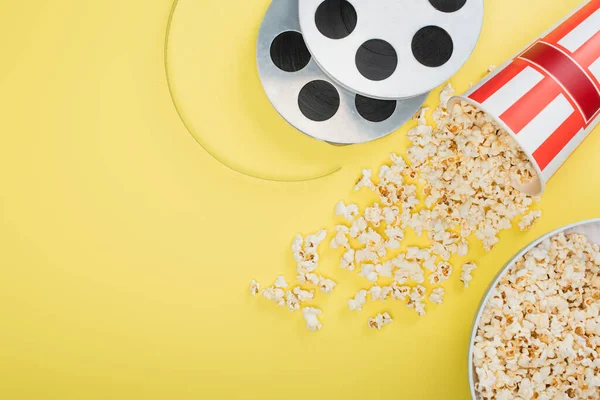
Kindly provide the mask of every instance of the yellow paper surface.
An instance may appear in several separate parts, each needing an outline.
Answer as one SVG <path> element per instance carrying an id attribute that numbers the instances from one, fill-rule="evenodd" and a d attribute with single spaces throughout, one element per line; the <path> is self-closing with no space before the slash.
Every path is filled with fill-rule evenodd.
<path id="1" fill-rule="evenodd" d="M 378 167 L 392 150 L 401 154 L 407 146 L 406 127 L 380 141 L 360 146 L 332 147 L 301 135 L 280 118 L 265 97 L 256 74 L 254 46 L 260 21 L 269 1 L 181 0 L 173 18 L 172 45 L 168 50 L 171 92 L 165 71 L 165 35 L 173 3 L 169 0 L 56 0 L 3 1 L 1 9 L 0 124 L 0 398 L 9 400 L 204 399 L 468 399 L 467 350 L 473 317 L 490 280 L 520 248 L 547 231 L 575 221 L 599 216 L 600 174 L 600 133 L 594 131 L 549 183 L 542 205 L 545 215 L 532 232 L 505 231 L 497 248 L 487 255 L 478 246 L 469 257 L 480 265 L 470 290 L 462 289 L 457 274 L 446 284 L 447 300 L 420 319 L 400 303 L 370 304 L 363 313 L 350 313 L 345 302 L 368 282 L 338 267 L 339 252 L 323 248 L 320 271 L 340 282 L 333 296 L 318 294 L 314 303 L 323 309 L 323 330 L 315 335 L 306 331 L 302 316 L 249 295 L 247 288 L 251 278 L 269 284 L 281 273 L 291 281 L 295 267 L 289 248 L 293 235 L 334 227 L 333 206 L 340 199 L 368 202 L 368 196 L 350 191 L 362 167 Z M 486 15 L 481 39 L 471 59 L 451 81 L 460 93 L 480 78 L 491 63 L 497 66 L 579 4 L 580 0 L 486 0 Z M 366 318 L 384 310 L 391 313 L 396 322 L 379 332 L 369 331 Z M 233 168 L 273 180 L 262 180 L 237 173 L 211 157 L 198 143 Z M 340 169 L 324 179 L 302 182 L 277 182 L 327 174 Z M 437 92 L 426 104 L 436 106 Z M 179 115 L 170 94 L 181 104 Z"/>

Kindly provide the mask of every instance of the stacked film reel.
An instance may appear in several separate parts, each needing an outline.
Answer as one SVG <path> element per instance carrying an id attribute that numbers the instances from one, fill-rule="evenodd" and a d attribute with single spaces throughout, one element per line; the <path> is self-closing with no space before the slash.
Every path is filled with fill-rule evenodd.
<path id="1" fill-rule="evenodd" d="M 275 108 L 290 124 L 311 137 L 336 144 L 353 144 L 367 142 L 388 135 L 409 120 L 421 107 L 430 90 L 442 84 L 462 66 L 475 47 L 483 22 L 483 0 L 272 0 L 260 28 L 257 50 L 258 71 L 267 96 Z"/>

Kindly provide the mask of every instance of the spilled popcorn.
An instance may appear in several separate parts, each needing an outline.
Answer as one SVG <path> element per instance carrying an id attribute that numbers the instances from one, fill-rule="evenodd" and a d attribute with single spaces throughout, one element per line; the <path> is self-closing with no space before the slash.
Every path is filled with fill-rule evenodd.
<path id="1" fill-rule="evenodd" d="M 441 304 L 443 303 L 443 299 L 445 292 L 444 288 L 439 287 L 434 289 L 430 295 L 429 299 L 431 303 L 436 304 Z"/>
<path id="2" fill-rule="evenodd" d="M 333 291 L 337 283 L 330 279 L 320 278 L 318 285 L 321 291 L 327 294 L 329 294 L 333 293 Z"/>
<path id="3" fill-rule="evenodd" d="M 368 326 L 373 329 L 381 330 L 381 328 L 392 323 L 393 321 L 389 314 L 387 312 L 382 314 L 378 314 L 375 318 L 370 318 L 368 322 Z"/>
<path id="4" fill-rule="evenodd" d="M 518 225 L 521 230 L 522 231 L 526 231 L 532 228 L 533 226 L 542 215 L 541 211 L 532 211 L 522 217 Z"/>
<path id="5" fill-rule="evenodd" d="M 322 311 L 319 309 L 309 307 L 305 307 L 302 311 L 306 324 L 307 328 L 310 332 L 314 332 L 318 331 L 322 329 L 322 325 L 319 321 L 317 317 L 321 315 Z"/>
<path id="6" fill-rule="evenodd" d="M 585 236 L 576 234 L 569 235 L 559 234 L 541 243 L 516 262 L 493 290 L 481 315 L 472 353 L 477 379 L 475 387 L 482 399 L 535 399 L 540 400 L 563 399 L 600 399 L 600 272 L 600 246 L 589 242 Z"/>
<path id="7" fill-rule="evenodd" d="M 314 297 L 314 290 L 309 291 L 305 290 L 298 286 L 293 289 L 293 293 L 298 299 L 301 303 L 311 301 Z"/>
<path id="8" fill-rule="evenodd" d="M 390 300 L 401 301 L 420 316 L 426 315 L 426 302 L 442 304 L 445 293 L 442 285 L 451 278 L 454 270 L 460 270 L 460 279 L 466 288 L 472 280 L 471 272 L 477 267 L 474 263 L 464 263 L 460 269 L 452 264 L 453 256 L 464 257 L 469 254 L 470 240 L 477 239 L 488 252 L 499 242 L 498 233 L 513 227 L 514 220 L 522 231 L 531 229 L 542 213 L 532 209 L 536 199 L 513 188 L 511 182 L 526 182 L 536 177 L 534 167 L 509 134 L 495 125 L 493 119 L 473 106 L 460 102 L 449 106 L 449 100 L 455 94 L 449 83 L 440 93 L 440 106 L 432 112 L 434 126 L 427 125 L 428 109 L 424 108 L 413 117 L 418 125 L 407 133 L 412 144 L 404 157 L 391 153 L 389 163 L 380 167 L 378 173 L 365 168 L 353 189 L 373 191 L 379 200 L 361 210 L 358 205 L 341 201 L 334 206 L 334 213 L 345 222 L 336 226 L 328 247 L 341 251 L 340 267 L 361 277 L 372 286 L 368 289 L 358 291 L 348 304 L 351 311 L 362 311 L 366 303 Z M 297 279 L 300 284 L 312 286 L 325 293 L 332 293 L 336 285 L 335 281 L 320 276 L 316 271 L 319 260 L 317 249 L 328 233 L 320 231 L 305 238 L 297 234 L 291 247 L 297 266 Z M 286 305 L 293 311 L 302 306 L 303 299 L 290 297 L 277 285 L 263 290 L 263 295 L 277 304 Z M 406 229 L 414 231 L 418 236 L 426 235 L 430 245 L 422 249 L 406 243 Z M 393 283 L 383 286 L 383 279 Z"/>
<path id="9" fill-rule="evenodd" d="M 279 276 L 276 280 L 274 284 L 275 287 L 278 288 L 284 289 L 288 287 L 288 283 L 286 281 L 284 276 Z"/>
<path id="10" fill-rule="evenodd" d="M 317 249 L 320 244 L 325 238 L 327 233 L 324 229 L 315 234 L 310 235 L 305 238 L 298 234 L 294 239 L 292 246 L 292 250 L 294 258 L 297 263 L 297 272 L 300 276 L 304 276 L 312 272 L 317 268 L 319 257 Z"/>
<path id="11" fill-rule="evenodd" d="M 352 222 L 359 214 L 359 209 L 357 205 L 352 204 L 347 206 L 342 200 L 335 207 L 335 214 L 338 216 L 343 216 L 348 222 Z"/>
<path id="12" fill-rule="evenodd" d="M 305 238 L 297 234 L 292 243 L 292 252 L 297 265 L 297 281 L 302 285 L 310 285 L 316 287 L 323 293 L 331 294 L 337 284 L 334 280 L 322 277 L 316 273 L 319 260 L 318 248 L 327 235 L 327 231 L 322 230 Z M 269 300 L 282 307 L 286 306 L 292 312 L 300 310 L 304 303 L 314 300 L 315 289 L 307 290 L 298 285 L 288 290 L 290 286 L 284 276 L 278 276 L 273 285 L 260 291 L 261 285 L 258 281 L 252 280 L 250 286 L 251 295 L 254 296 L 260 292 L 265 299 Z M 305 306 L 302 310 L 307 324 L 307 329 L 313 333 L 319 330 L 323 327 L 319 322 L 317 316 L 321 314 L 321 310 Z"/>
<path id="13" fill-rule="evenodd" d="M 467 263 L 463 264 L 462 269 L 461 277 L 460 279 L 466 289 L 467 288 L 469 287 L 469 282 L 471 282 L 473 278 L 472 278 L 471 274 L 476 268 L 477 270 L 477 265 L 475 263 L 469 262 L 471 263 Z"/>
<path id="14" fill-rule="evenodd" d="M 274 285 L 263 290 L 261 293 L 265 299 L 269 300 L 275 303 L 279 306 L 286 306 L 285 297 L 285 293 L 283 289 L 275 287 Z"/>
<path id="15" fill-rule="evenodd" d="M 362 307 L 366 304 L 367 300 L 367 292 L 366 290 L 362 290 L 357 293 L 353 299 L 348 300 L 349 307 L 351 311 L 357 310 L 358 311 L 362 311 Z"/>
<path id="16" fill-rule="evenodd" d="M 474 235 L 488 252 L 499 242 L 498 235 L 502 230 L 513 228 L 512 222 L 520 216 L 519 229 L 529 230 L 541 216 L 541 211 L 531 211 L 535 199 L 513 188 L 510 183 L 515 181 L 525 182 L 535 177 L 535 170 L 525 155 L 507 133 L 494 125 L 493 119 L 469 104 L 458 103 L 449 108 L 448 102 L 454 93 L 451 86 L 447 84 L 440 96 L 440 107 L 433 112 L 435 127 L 426 125 L 426 108 L 414 115 L 418 125 L 407 133 L 413 145 L 406 152 L 407 160 L 395 154 L 390 155 L 390 164 L 382 166 L 377 174 L 365 168 L 354 190 L 369 189 L 379 197 L 379 201 L 365 208 L 363 214 L 353 215 L 349 225 L 338 225 L 335 229 L 337 233 L 332 248 L 346 247 L 340 263 L 342 268 L 359 271 L 358 275 L 375 285 L 370 292 L 372 301 L 383 300 L 391 291 L 378 287 L 379 279 L 392 278 L 398 294 L 395 298 L 406 301 L 406 305 L 421 316 L 425 315 L 426 282 L 432 286 L 428 300 L 439 305 L 443 300 L 443 289 L 439 286 L 451 277 L 455 268 L 449 260 L 454 256 L 465 257 L 469 252 L 469 239 Z M 409 247 L 397 254 L 390 254 L 402 247 L 406 228 L 410 228 L 420 236 L 426 233 L 431 244 L 428 248 Z M 465 263 L 461 271 L 461 280 L 466 288 L 472 280 L 471 272 L 477 267 L 474 263 Z M 409 286 L 410 294 L 400 292 L 401 285 Z M 356 238 L 359 245 L 347 247 Z"/>
<path id="17" fill-rule="evenodd" d="M 260 287 L 261 287 L 260 283 L 255 281 L 256 280 L 252 280 L 250 286 L 251 295 L 254 296 L 256 296 L 260 291 Z"/>

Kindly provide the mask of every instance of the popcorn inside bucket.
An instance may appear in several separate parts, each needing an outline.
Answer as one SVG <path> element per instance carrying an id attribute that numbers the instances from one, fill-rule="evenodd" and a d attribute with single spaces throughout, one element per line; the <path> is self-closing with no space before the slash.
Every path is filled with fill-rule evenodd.
<path id="1" fill-rule="evenodd" d="M 600 392 L 600 360 L 597 355 L 600 348 L 600 247 L 578 231 L 587 229 L 580 225 L 573 228 L 573 232 L 562 232 L 544 240 L 513 262 L 491 291 L 479 316 L 471 350 L 474 386 L 477 399 L 597 399 Z M 588 229 L 598 227 L 598 221 L 587 223 Z"/>
<path id="2" fill-rule="evenodd" d="M 533 169 L 527 167 L 513 176 L 513 185 L 525 193 L 536 196 L 543 192 L 546 184 L 576 149 L 600 122 L 600 0 L 585 1 L 569 16 L 533 41 L 514 57 L 471 88 L 463 95 L 452 99 L 451 107 L 458 103 L 468 103 L 491 116 L 495 124 L 512 137 L 533 165 Z"/>
<path id="3" fill-rule="evenodd" d="M 475 123 L 485 121 L 484 127 L 488 122 L 496 130 L 494 133 L 498 139 L 506 146 L 511 148 L 510 154 L 504 153 L 511 159 L 510 176 L 510 184 L 516 189 L 528 195 L 537 196 L 543 192 L 544 186 L 541 177 L 541 172 L 531 155 L 526 153 L 523 148 L 519 145 L 514 134 L 506 126 L 502 120 L 493 116 L 493 114 L 487 112 L 482 105 L 465 96 L 456 96 L 449 99 L 448 104 L 448 109 L 452 115 L 460 115 L 465 114 L 476 117 Z M 492 133 L 488 125 L 484 131 L 482 128 L 483 135 Z M 496 154 L 495 150 L 492 154 Z"/>

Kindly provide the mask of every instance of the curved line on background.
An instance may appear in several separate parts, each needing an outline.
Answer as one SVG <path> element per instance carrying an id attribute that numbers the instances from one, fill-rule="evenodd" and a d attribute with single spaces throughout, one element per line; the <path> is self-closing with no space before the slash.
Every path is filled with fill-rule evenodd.
<path id="1" fill-rule="evenodd" d="M 164 45 L 164 64 L 168 89 L 173 105 L 180 120 L 188 132 L 196 141 L 211 157 L 230 170 L 249 177 L 265 181 L 278 182 L 303 182 L 316 180 L 330 176 L 340 171 L 343 167 L 338 167 L 334 170 L 326 173 L 326 174 L 308 178 L 292 179 L 282 179 L 263 177 L 239 170 L 231 166 L 221 159 L 206 146 L 193 134 L 191 129 L 188 125 L 176 100 L 169 72 L 168 59 L 168 53 L 170 34 L 172 24 L 174 16 L 179 0 L 174 0 L 170 11 L 166 31 Z"/>

